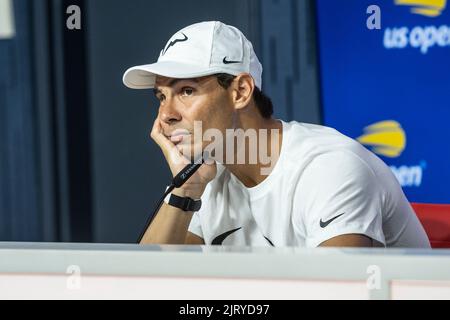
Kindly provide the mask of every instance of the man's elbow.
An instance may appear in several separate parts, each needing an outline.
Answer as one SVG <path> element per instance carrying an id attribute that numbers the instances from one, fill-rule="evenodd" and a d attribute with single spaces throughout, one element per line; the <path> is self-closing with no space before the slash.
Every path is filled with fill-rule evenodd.
<path id="1" fill-rule="evenodd" d="M 373 239 L 364 235 L 358 234 L 348 234 L 346 235 L 341 235 L 328 240 L 320 244 L 319 247 L 359 247 L 363 248 L 380 247 L 384 247 L 384 245 Z"/>

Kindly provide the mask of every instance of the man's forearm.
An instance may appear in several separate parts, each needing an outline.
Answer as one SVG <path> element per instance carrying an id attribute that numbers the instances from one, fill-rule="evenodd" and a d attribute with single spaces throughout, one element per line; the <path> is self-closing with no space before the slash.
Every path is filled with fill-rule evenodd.
<path id="1" fill-rule="evenodd" d="M 193 212 L 187 212 L 164 203 L 152 223 L 147 230 L 140 244 L 184 244 L 189 225 L 193 215 Z"/>

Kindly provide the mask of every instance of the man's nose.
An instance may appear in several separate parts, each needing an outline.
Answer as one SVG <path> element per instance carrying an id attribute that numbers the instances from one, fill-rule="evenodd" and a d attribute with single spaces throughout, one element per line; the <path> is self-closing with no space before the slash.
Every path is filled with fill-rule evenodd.
<path id="1" fill-rule="evenodd" d="M 179 121 L 181 121 L 181 116 L 176 107 L 176 103 L 173 99 L 169 98 L 168 97 L 160 107 L 160 119 L 165 123 L 170 125 Z"/>

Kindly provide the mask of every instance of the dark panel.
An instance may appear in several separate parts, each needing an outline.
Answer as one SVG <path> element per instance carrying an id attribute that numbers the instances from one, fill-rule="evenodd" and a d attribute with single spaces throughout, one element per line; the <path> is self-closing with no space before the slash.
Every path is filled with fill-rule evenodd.
<path id="1" fill-rule="evenodd" d="M 294 120 L 312 123 L 321 123 L 321 118 L 319 105 L 318 66 L 316 60 L 315 24 L 314 15 L 314 0 L 271 0 L 261 2 L 262 17 L 261 22 L 262 52 L 263 65 L 267 62 L 263 82 L 263 90 L 273 99 L 276 117 L 286 120 Z"/>
<path id="2" fill-rule="evenodd" d="M 52 42 L 50 37 L 50 10 L 49 1 L 45 0 L 35 0 L 29 2 L 32 6 L 33 15 L 32 42 L 33 49 L 34 97 L 36 112 L 35 120 L 37 129 L 36 140 L 38 186 L 37 187 L 39 203 L 42 214 L 41 218 L 42 230 L 43 235 L 41 241 L 49 242 L 61 240 L 61 236 L 59 226 L 59 210 L 56 209 L 60 207 L 59 198 L 55 191 L 58 185 L 57 177 L 58 167 L 55 150 L 57 136 L 55 131 L 56 125 L 56 118 L 54 110 L 54 101 L 52 93 L 52 89 L 54 85 L 51 69 L 51 64 L 52 58 L 50 45 Z"/>
<path id="3" fill-rule="evenodd" d="M 91 174 L 90 115 L 90 108 L 88 96 L 88 80 L 87 73 L 85 28 L 70 30 L 66 26 L 63 30 L 64 72 L 65 115 L 68 170 L 69 192 L 70 222 L 71 242 L 92 242 L 92 222 L 91 185 Z M 86 12 L 85 0 L 64 0 L 59 14 L 67 19 L 71 14 L 66 14 L 67 8 L 72 5 L 80 6 L 81 12 Z M 63 20 L 64 27 L 67 22 Z"/>
<path id="4" fill-rule="evenodd" d="M 34 123 L 35 111 L 33 101 L 31 65 L 32 48 L 30 44 L 31 24 L 32 19 L 29 2 L 25 0 L 14 0 L 14 7 L 16 30 L 16 37 L 10 40 L 0 40 L 0 69 L 3 73 L 0 85 L 0 134 L 0 172 L 1 182 L 0 193 L 1 197 L 0 204 L 0 222 L 4 225 L 0 229 L 0 241 L 38 241 L 41 237 L 40 212 L 38 203 L 36 171 L 36 132 Z"/>

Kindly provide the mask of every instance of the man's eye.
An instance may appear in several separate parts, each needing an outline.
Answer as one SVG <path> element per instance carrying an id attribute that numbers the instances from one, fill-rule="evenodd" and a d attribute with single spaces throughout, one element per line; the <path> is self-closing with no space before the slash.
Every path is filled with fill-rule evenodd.
<path id="1" fill-rule="evenodd" d="M 191 96 L 193 94 L 194 90 L 192 88 L 186 87 L 187 88 L 183 88 L 182 91 L 181 90 L 183 96 Z"/>
<path id="2" fill-rule="evenodd" d="M 165 95 L 161 95 L 163 94 L 159 95 L 158 94 L 157 99 L 161 102 L 163 102 L 165 99 Z"/>

